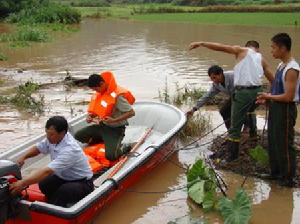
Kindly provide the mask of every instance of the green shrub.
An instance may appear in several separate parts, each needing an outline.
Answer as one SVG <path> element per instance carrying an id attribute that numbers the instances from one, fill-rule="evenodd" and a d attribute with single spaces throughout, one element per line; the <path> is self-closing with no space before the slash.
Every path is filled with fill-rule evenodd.
<path id="1" fill-rule="evenodd" d="M 8 57 L 2 53 L 0 52 L 0 61 L 5 61 L 8 60 Z M 0 80 L 1 81 L 1 80 Z M 0 83 L 1 83 L 1 82 Z"/>
<path id="2" fill-rule="evenodd" d="M 79 23 L 81 20 L 81 15 L 76 9 L 72 8 L 69 6 L 56 4 L 52 3 L 53 4 L 46 5 L 39 7 L 29 7 L 21 10 L 20 12 L 11 14 L 7 19 L 8 22 L 15 23 L 31 23 L 29 24 L 36 23 L 57 23 L 70 24 Z"/>
<path id="3" fill-rule="evenodd" d="M 108 1 L 104 0 L 81 0 L 77 1 L 71 2 L 71 6 L 78 7 L 109 7 L 110 5 Z"/>
<path id="4" fill-rule="evenodd" d="M 10 34 L 4 34 L 0 35 L 0 42 L 25 42 L 29 41 L 34 42 L 47 42 L 45 41 L 49 40 L 49 36 L 47 32 L 40 28 L 36 27 L 32 27 L 25 25 L 27 26 L 22 26 L 18 28 L 17 32 Z"/>

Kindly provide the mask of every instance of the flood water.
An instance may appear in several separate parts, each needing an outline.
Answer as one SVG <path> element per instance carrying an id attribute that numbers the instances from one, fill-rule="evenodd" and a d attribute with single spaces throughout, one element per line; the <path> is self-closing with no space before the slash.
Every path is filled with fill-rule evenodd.
<path id="1" fill-rule="evenodd" d="M 232 56 L 203 49 L 199 49 L 192 52 L 187 51 L 188 44 L 192 41 L 200 40 L 222 42 L 243 45 L 247 40 L 252 39 L 258 40 L 261 44 L 261 51 L 274 69 L 278 62 L 272 59 L 270 52 L 270 39 L 273 34 L 280 32 L 288 32 L 294 40 L 294 56 L 300 61 L 300 29 L 292 28 L 246 27 L 238 26 L 202 25 L 182 23 L 153 23 L 110 20 L 99 20 L 87 19 L 82 22 L 79 32 L 62 34 L 49 43 L 35 44 L 30 47 L 12 50 L 6 46 L 0 43 L 0 51 L 9 57 L 8 61 L 0 63 L 0 78 L 7 81 L 5 86 L 0 87 L 0 91 L 28 80 L 43 83 L 57 82 L 62 80 L 68 70 L 73 76 L 82 77 L 104 70 L 113 70 L 119 83 L 133 91 L 138 100 L 157 100 L 158 89 L 163 89 L 167 80 L 170 89 L 174 88 L 175 81 L 181 86 L 187 83 L 194 84 L 206 90 L 210 84 L 206 71 L 211 64 L 220 64 L 225 70 L 232 69 L 235 60 Z M 207 220 L 211 223 L 222 223 L 217 215 L 213 213 L 205 214 L 188 199 L 185 191 L 181 190 L 163 194 L 156 194 L 126 193 L 109 205 L 95 218 L 94 223 L 166 223 L 170 222 L 183 223 L 199 223 L 199 220 Z M 39 93 L 44 95 L 47 107 L 45 113 L 40 116 L 33 116 L 6 106 L 0 106 L 0 153 L 43 131 L 45 122 L 49 116 L 59 114 L 71 118 L 85 111 L 87 106 L 81 103 L 88 101 L 91 93 L 88 89 L 78 88 L 68 89 L 60 84 L 43 88 Z M 253 178 L 249 178 L 246 183 L 246 188 L 253 198 L 253 213 L 251 224 L 300 223 L 300 189 L 288 189 L 279 187 L 272 183 Z M 135 191 L 163 191 L 185 185 L 185 172 L 174 164 L 174 162 L 185 165 L 192 164 L 205 148 L 186 151 L 181 151 L 171 157 L 172 162 L 166 161 L 132 187 Z M 228 192 L 232 193 L 243 182 L 243 177 L 235 174 L 220 171 L 230 188 Z M 206 116 L 211 117 L 213 126 L 223 122 L 217 112 L 209 108 L 203 110 Z M 224 126 L 212 134 L 213 136 L 224 132 Z M 0 32 L 6 32 L 8 28 L 0 24 Z M 259 118 L 260 127 L 264 123 L 263 118 Z M 300 120 L 296 125 L 299 131 Z"/>

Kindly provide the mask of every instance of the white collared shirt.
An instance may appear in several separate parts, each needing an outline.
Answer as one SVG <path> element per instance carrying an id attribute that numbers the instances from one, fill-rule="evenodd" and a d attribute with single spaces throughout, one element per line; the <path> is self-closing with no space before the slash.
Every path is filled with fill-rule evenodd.
<path id="1" fill-rule="evenodd" d="M 68 132 L 61 141 L 57 144 L 51 144 L 47 138 L 46 138 L 37 144 L 37 147 L 40 152 L 44 154 L 50 154 L 51 161 L 48 165 L 49 168 L 53 170 L 56 175 L 61 178 L 69 181 L 83 179 L 85 178 L 90 179 L 93 175 L 86 156 L 84 155 L 83 151 L 71 134 Z"/>

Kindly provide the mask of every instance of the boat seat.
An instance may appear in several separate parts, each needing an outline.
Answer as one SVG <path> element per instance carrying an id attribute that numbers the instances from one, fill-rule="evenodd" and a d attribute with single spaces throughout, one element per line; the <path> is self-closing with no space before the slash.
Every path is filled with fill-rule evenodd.
<path id="1" fill-rule="evenodd" d="M 34 184 L 30 185 L 27 189 L 27 190 L 22 192 L 23 196 L 25 196 L 26 200 L 33 202 L 35 201 L 46 202 L 47 200 L 46 201 L 46 197 L 40 190 L 38 184 Z"/>

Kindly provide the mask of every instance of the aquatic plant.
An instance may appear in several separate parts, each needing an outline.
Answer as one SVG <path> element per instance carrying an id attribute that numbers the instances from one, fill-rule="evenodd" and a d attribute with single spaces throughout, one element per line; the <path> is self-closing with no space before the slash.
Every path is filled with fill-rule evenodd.
<path id="1" fill-rule="evenodd" d="M 174 105 L 179 106 L 188 105 L 195 102 L 204 95 L 205 91 L 203 89 L 195 87 L 196 86 L 191 87 L 185 84 L 182 88 L 178 83 L 175 83 L 175 93 L 171 96 L 169 92 L 170 92 L 168 82 L 166 78 L 165 85 L 165 86 L 163 90 L 159 90 L 158 95 L 159 100 L 162 102 L 174 104 Z"/>
<path id="2" fill-rule="evenodd" d="M 258 145 L 254 148 L 250 149 L 249 153 L 250 157 L 254 160 L 259 164 L 263 166 L 268 166 L 269 162 L 269 157 L 267 152 L 266 149 L 265 149 L 260 145 Z"/>
<path id="3" fill-rule="evenodd" d="M 4 61 L 8 60 L 8 57 L 7 56 L 0 52 L 0 61 Z"/>
<path id="4" fill-rule="evenodd" d="M 212 167 L 207 166 L 204 161 L 200 159 L 195 162 L 192 167 L 188 170 L 187 175 L 188 196 L 196 203 L 202 207 L 206 211 L 216 210 L 220 212 L 224 220 L 225 224 L 247 224 L 251 216 L 251 201 L 249 197 L 245 191 L 241 188 L 237 189 L 235 196 L 232 200 L 227 197 L 220 197 L 217 193 L 218 181 L 215 172 Z"/>
<path id="5" fill-rule="evenodd" d="M 220 212 L 224 220 L 224 224 L 246 224 L 249 222 L 251 215 L 251 201 L 244 189 L 241 188 L 236 191 L 235 196 L 232 200 L 226 197 L 221 198 L 218 203 L 218 209 Z"/>
<path id="6" fill-rule="evenodd" d="M 161 102 L 172 104 L 178 107 L 190 106 L 203 95 L 204 91 L 196 87 L 190 88 L 186 85 L 184 87 L 180 87 L 177 82 L 175 85 L 175 90 L 174 95 L 170 95 L 170 89 L 166 78 L 164 89 L 158 91 L 158 97 Z M 206 130 L 210 127 L 210 120 L 206 117 L 201 114 L 202 113 L 196 112 L 194 116 L 188 119 L 187 123 L 182 130 L 178 133 L 179 139 L 183 142 L 187 142 L 190 138 L 195 136 L 199 136 Z"/>
<path id="7" fill-rule="evenodd" d="M 4 95 L 0 96 L 0 104 L 10 104 L 16 107 L 21 110 L 25 110 L 32 113 L 42 113 L 44 108 L 44 97 L 43 95 L 39 95 L 35 97 L 33 97 L 33 93 L 34 93 L 39 89 L 39 85 L 38 84 L 31 81 L 29 81 L 24 84 L 19 85 L 16 89 L 14 94 L 7 96 Z"/>
<path id="8" fill-rule="evenodd" d="M 178 136 L 180 140 L 184 143 L 188 142 L 191 138 L 195 136 L 199 136 L 207 130 L 209 129 L 211 122 L 210 124 L 210 119 L 204 116 L 199 112 L 196 112 L 192 117 L 188 119 L 186 124 L 183 128 L 179 133 Z"/>
<path id="9" fill-rule="evenodd" d="M 207 166 L 203 160 L 197 160 L 193 165 L 188 171 L 187 174 L 188 194 L 191 199 L 198 204 L 202 206 L 205 211 L 208 211 L 214 208 L 217 202 L 216 194 L 216 190 L 217 186 L 216 181 L 217 181 L 215 177 L 214 172 L 211 168 Z"/>

